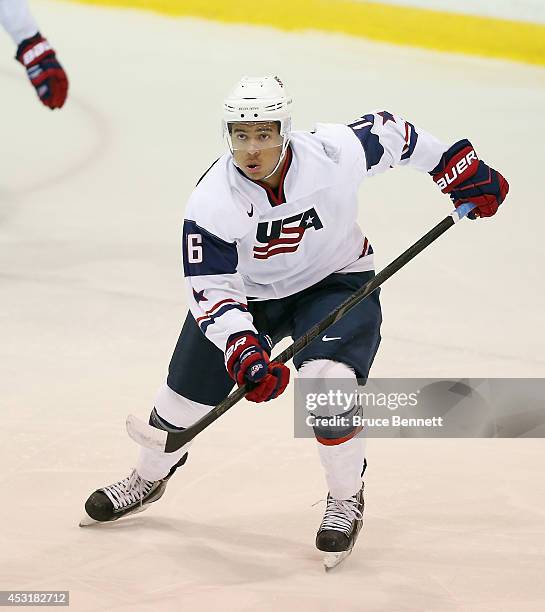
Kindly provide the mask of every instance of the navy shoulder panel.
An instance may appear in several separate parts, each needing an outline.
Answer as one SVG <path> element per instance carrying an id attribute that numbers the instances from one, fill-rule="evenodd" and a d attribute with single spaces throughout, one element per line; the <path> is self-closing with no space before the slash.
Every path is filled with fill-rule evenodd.
<path id="1" fill-rule="evenodd" d="M 374 114 L 369 114 L 362 117 L 348 126 L 354 133 L 360 142 L 364 150 L 366 158 L 367 170 L 369 170 L 380 162 L 384 154 L 384 148 L 380 143 L 379 137 L 370 131 L 374 124 L 375 118 Z"/>
<path id="2" fill-rule="evenodd" d="M 185 220 L 183 228 L 183 256 L 184 276 L 197 276 L 219 274 L 232 274 L 236 272 L 238 261 L 238 255 L 235 242 L 229 243 L 218 237 L 201 227 L 194 220 Z"/>

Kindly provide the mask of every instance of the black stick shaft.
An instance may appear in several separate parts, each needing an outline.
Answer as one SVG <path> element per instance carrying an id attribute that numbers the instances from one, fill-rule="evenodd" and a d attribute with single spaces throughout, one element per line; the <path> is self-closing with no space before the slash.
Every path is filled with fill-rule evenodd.
<path id="1" fill-rule="evenodd" d="M 456 222 L 450 214 L 381 271 L 367 283 L 355 292 L 328 315 L 319 323 L 314 326 L 282 352 L 273 361 L 285 363 L 333 324 L 385 282 L 390 277 L 404 266 L 445 232 Z M 186 444 L 244 397 L 248 390 L 245 385 L 238 388 L 224 400 L 191 426 L 180 432 L 169 432 L 165 446 L 165 452 L 173 452 Z"/>

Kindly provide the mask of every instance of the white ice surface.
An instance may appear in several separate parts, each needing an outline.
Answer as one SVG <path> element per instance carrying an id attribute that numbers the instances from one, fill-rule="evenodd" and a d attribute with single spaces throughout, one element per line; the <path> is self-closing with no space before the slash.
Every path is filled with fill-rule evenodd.
<path id="1" fill-rule="evenodd" d="M 36 101 L 7 37 L 0 37 L 0 239 L 1 326 L 0 367 L 1 438 L 0 453 L 0 589 L 70 589 L 73 610 L 449 610 L 544 610 L 545 523 L 542 440 L 372 440 L 369 446 L 366 524 L 354 553 L 340 570 L 325 577 L 313 539 L 324 505 L 311 506 L 326 493 L 313 440 L 293 440 L 291 394 L 265 407 L 241 403 L 200 436 L 186 467 L 170 484 L 164 499 L 141 516 L 100 529 L 77 528 L 84 500 L 93 489 L 127 475 L 137 451 L 123 431 L 127 412 L 146 416 L 163 377 L 185 313 L 178 242 L 184 203 L 196 180 L 222 150 L 218 114 L 222 95 L 242 73 L 280 72 L 297 97 L 296 126 L 307 129 L 316 121 L 347 121 L 379 106 L 396 112 L 449 142 L 469 136 L 482 157 L 503 171 L 512 184 L 509 200 L 494 220 L 460 223 L 385 285 L 383 291 L 384 339 L 372 373 L 378 376 L 543 376 L 545 369 L 543 189 L 545 70 L 516 64 L 427 53 L 323 34 L 284 34 L 268 28 L 249 28 L 45 2 L 32 3 L 44 33 L 50 38 L 71 76 L 70 100 L 62 112 L 51 113 Z M 402 168 L 368 182 L 361 191 L 361 222 L 372 239 L 379 269 L 449 212 L 450 204 L 426 176 Z"/>

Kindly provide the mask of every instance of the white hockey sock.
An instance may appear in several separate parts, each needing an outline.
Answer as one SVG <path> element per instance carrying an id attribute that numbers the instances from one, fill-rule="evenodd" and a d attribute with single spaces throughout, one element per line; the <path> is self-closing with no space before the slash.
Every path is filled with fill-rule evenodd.
<path id="1" fill-rule="evenodd" d="M 352 438 L 340 444 L 334 444 L 328 445 L 317 442 L 319 456 L 325 472 L 325 477 L 331 496 L 337 499 L 347 499 L 357 493 L 361 487 L 362 480 L 361 475 L 364 466 L 366 440 L 361 435 Z M 298 373 L 299 377 L 322 379 L 353 379 L 355 388 L 357 385 L 357 380 L 354 370 L 346 364 L 324 359 L 308 360 L 302 365 Z"/>
<path id="2" fill-rule="evenodd" d="M 325 476 L 329 491 L 333 498 L 342 500 L 347 499 L 356 494 L 361 487 L 362 481 L 361 474 L 365 457 L 365 439 L 357 436 L 339 445 L 327 446 L 317 442 L 319 456 L 325 472 Z"/>
<path id="3" fill-rule="evenodd" d="M 160 417 L 169 423 L 177 427 L 187 428 L 211 410 L 213 406 L 204 405 L 185 398 L 172 390 L 164 383 L 157 393 L 155 401 L 155 410 Z M 171 468 L 175 465 L 188 450 L 192 443 L 192 441 L 173 453 L 167 453 L 142 447 L 140 451 L 136 465 L 136 470 L 141 477 L 150 481 L 155 481 L 166 477 Z"/>

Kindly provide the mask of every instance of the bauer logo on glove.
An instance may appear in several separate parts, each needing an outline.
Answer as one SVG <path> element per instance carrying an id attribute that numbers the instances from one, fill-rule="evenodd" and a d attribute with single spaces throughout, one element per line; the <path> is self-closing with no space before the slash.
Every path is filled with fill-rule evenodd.
<path id="1" fill-rule="evenodd" d="M 468 140 L 464 139 L 451 146 L 443 155 L 439 163 L 430 173 L 432 177 L 443 193 L 449 194 L 456 208 L 467 202 L 475 204 L 476 208 L 467 216 L 472 219 L 493 216 L 509 192 L 509 184 L 502 175 L 479 159 L 472 145 Z"/>
<path id="2" fill-rule="evenodd" d="M 464 174 L 467 170 L 467 176 L 471 176 L 472 169 L 471 164 L 472 161 L 479 162 L 476 153 L 473 149 L 458 161 L 452 160 L 450 169 L 442 175 L 437 178 L 436 182 L 440 189 L 444 192 L 458 180 L 464 180 Z"/>

